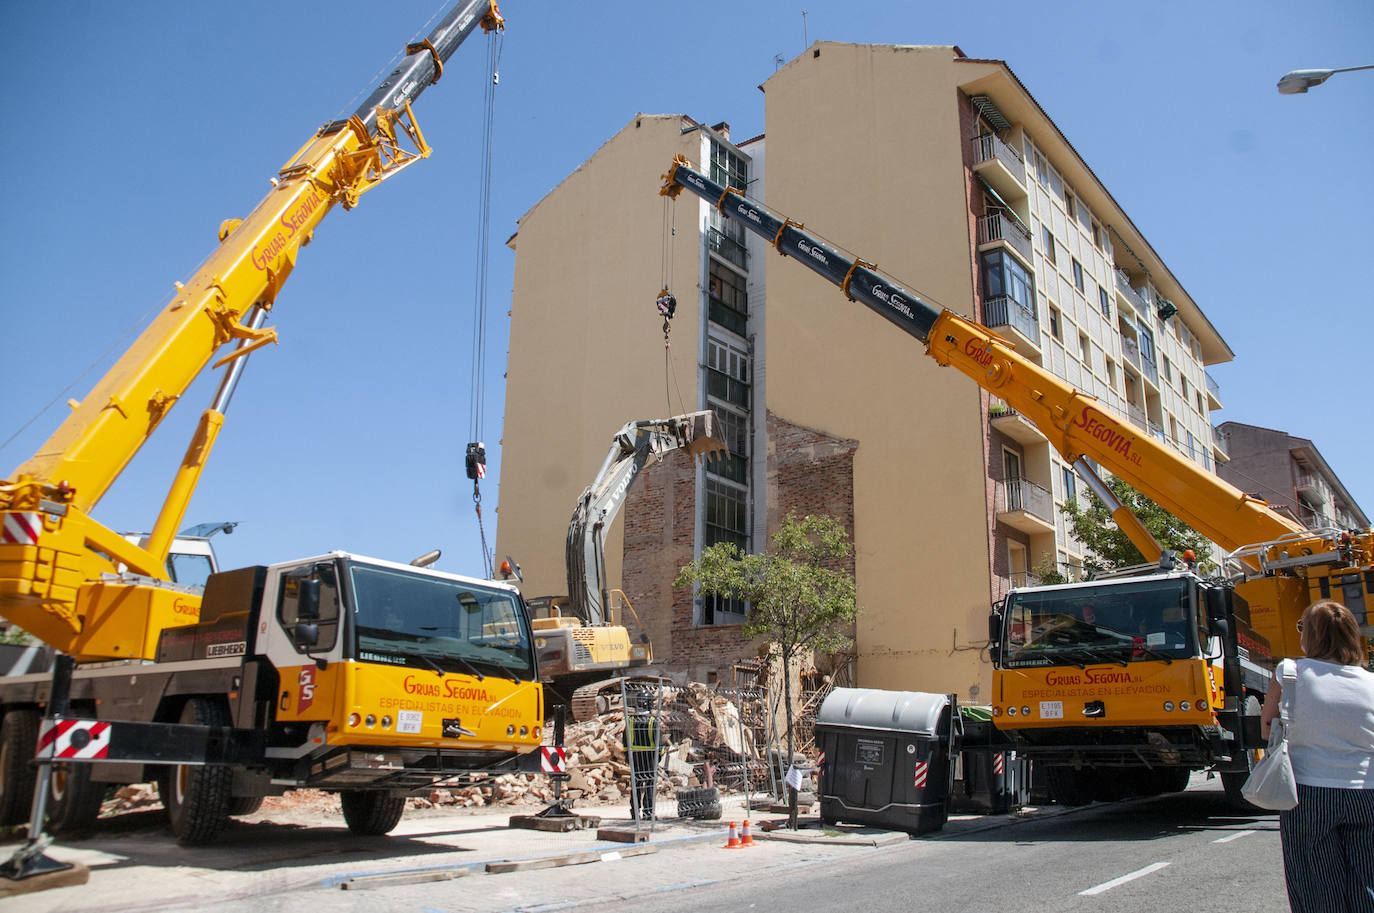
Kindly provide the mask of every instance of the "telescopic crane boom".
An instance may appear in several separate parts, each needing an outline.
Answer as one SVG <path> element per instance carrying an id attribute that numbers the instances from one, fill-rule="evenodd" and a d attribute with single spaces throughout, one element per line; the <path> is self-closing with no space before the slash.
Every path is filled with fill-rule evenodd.
<path id="1" fill-rule="evenodd" d="M 717 207 L 722 214 L 767 240 L 782 256 L 791 257 L 839 287 L 852 300 L 857 300 L 926 344 L 926 354 L 943 366 L 953 366 L 1033 423 L 1114 510 L 1113 517 L 1149 561 L 1158 560 L 1160 549 L 1134 515 L 1111 497 L 1084 458 L 1097 461 L 1227 551 L 1301 532 L 1301 525 L 1269 509 L 1266 502 L 1247 495 L 1112 414 L 1093 397 L 1078 390 L 1016 352 L 1012 344 L 975 321 L 947 309 L 936 309 L 877 272 L 874 264 L 846 256 L 794 222 L 693 170 L 680 155 L 663 178 L 662 194 L 674 197 L 685 188 Z"/>
<path id="2" fill-rule="evenodd" d="M 494 0 L 459 0 L 422 41 L 407 45 L 405 57 L 350 117 L 328 123 L 309 139 L 272 180 L 273 188 L 246 218 L 222 223 L 219 246 L 150 325 L 40 449 L 0 485 L 0 614 L 61 650 L 82 659 L 152 657 L 161 627 L 195 621 L 182 594 L 101 581 L 122 567 L 141 577 L 166 580 L 166 555 L 222 421 L 244 355 L 276 339 L 274 330 L 261 327 L 300 252 L 324 217 L 336 207 L 353 208 L 361 194 L 431 152 L 411 114 L 411 104 L 442 75 L 444 63 L 472 32 L 504 27 Z M 213 365 L 231 364 L 214 404 L 204 414 L 144 549 L 90 518 L 90 512 L 199 373 L 231 341 L 239 345 Z"/>

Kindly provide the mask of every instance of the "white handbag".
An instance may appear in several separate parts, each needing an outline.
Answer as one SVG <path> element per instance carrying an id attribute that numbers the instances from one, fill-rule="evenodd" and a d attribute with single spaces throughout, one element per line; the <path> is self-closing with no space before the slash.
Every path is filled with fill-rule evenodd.
<path id="1" fill-rule="evenodd" d="M 1272 726 L 1266 754 L 1253 769 L 1242 787 L 1241 794 L 1246 801 L 1259 808 L 1282 811 L 1294 808 L 1298 803 L 1296 782 L 1288 752 L 1287 733 L 1296 686 L 1296 667 L 1292 660 L 1284 660 L 1279 667 L 1282 673 L 1282 695 L 1279 706 L 1279 716 Z"/>

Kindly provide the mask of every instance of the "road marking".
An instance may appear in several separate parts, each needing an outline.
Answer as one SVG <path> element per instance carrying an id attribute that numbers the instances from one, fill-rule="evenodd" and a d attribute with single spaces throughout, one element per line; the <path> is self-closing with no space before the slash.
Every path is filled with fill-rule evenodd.
<path id="1" fill-rule="evenodd" d="M 1079 896 L 1091 896 L 1103 893 L 1116 887 L 1157 871 L 1171 864 L 1167 862 L 1157 862 L 1143 868 L 1079 892 Z"/>
<path id="2" fill-rule="evenodd" d="M 1218 844 L 1226 843 L 1244 837 L 1255 834 L 1255 830 L 1245 830 L 1230 834 L 1224 837 L 1217 839 L 1211 842 Z"/>

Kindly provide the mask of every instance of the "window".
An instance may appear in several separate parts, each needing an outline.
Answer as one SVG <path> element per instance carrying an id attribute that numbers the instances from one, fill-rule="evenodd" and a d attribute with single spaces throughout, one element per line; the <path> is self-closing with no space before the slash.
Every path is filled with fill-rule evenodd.
<path id="1" fill-rule="evenodd" d="M 1108 384 L 1114 391 L 1117 387 L 1116 382 L 1116 366 L 1114 361 L 1110 358 L 1105 358 L 1105 373 Z"/>
<path id="2" fill-rule="evenodd" d="M 1091 233 L 1094 246 L 1100 250 L 1103 250 L 1103 230 L 1099 223 L 1094 220 L 1091 224 Z"/>
<path id="3" fill-rule="evenodd" d="M 1203 399 L 1201 392 L 1195 392 L 1196 400 L 1196 408 L 1199 414 L 1205 414 L 1206 412 Z"/>
<path id="4" fill-rule="evenodd" d="M 741 349 L 715 339 L 708 339 L 707 388 L 708 395 L 743 408 L 749 408 L 749 355 Z"/>
<path id="5" fill-rule="evenodd" d="M 710 249 L 717 254 L 742 269 L 748 269 L 748 255 L 745 243 L 746 229 L 738 222 L 726 217 L 717 210 L 712 208 L 708 233 L 708 241 Z"/>
<path id="6" fill-rule="evenodd" d="M 1139 337 L 1139 350 L 1141 358 L 1152 365 L 1155 363 L 1156 358 L 1152 331 L 1142 324 L 1138 327 Z"/>
<path id="7" fill-rule="evenodd" d="M 1049 315 L 1049 322 L 1051 335 L 1056 339 L 1062 342 L 1061 315 L 1057 307 L 1050 305 L 1048 309 Z"/>
<path id="8" fill-rule="evenodd" d="M 742 485 L 748 485 L 748 473 L 749 432 L 747 415 L 717 405 L 713 410 L 720 433 L 720 440 L 727 446 L 727 454 L 723 456 L 714 456 L 708 459 L 705 466 L 707 472 Z"/>
<path id="9" fill-rule="evenodd" d="M 1063 502 L 1067 503 L 1076 500 L 1076 477 L 1072 468 L 1067 466 L 1061 466 L 1061 475 L 1063 490 Z"/>
<path id="10" fill-rule="evenodd" d="M 1033 289 L 1030 274 L 1020 262 L 1001 249 L 985 254 L 983 258 L 983 274 L 985 294 L 988 300 L 1003 297 L 1009 298 L 1032 316 L 1035 314 Z"/>
<path id="11" fill-rule="evenodd" d="M 1079 332 L 1079 351 L 1081 360 L 1085 368 L 1089 370 L 1092 370 L 1091 349 L 1089 338 L 1086 333 Z"/>
<path id="12" fill-rule="evenodd" d="M 716 183 L 743 192 L 747 187 L 747 163 L 746 159 L 716 142 L 711 142 L 711 180 Z"/>
<path id="13" fill-rule="evenodd" d="M 1081 263 L 1074 257 L 1071 263 L 1072 272 L 1075 285 L 1080 292 L 1085 292 L 1085 281 L 1083 269 Z"/>
<path id="14" fill-rule="evenodd" d="M 743 552 L 748 552 L 749 542 L 747 522 L 747 489 L 707 475 L 705 500 L 706 518 L 704 545 L 708 546 L 720 542 L 732 542 Z M 702 596 L 701 601 L 701 621 L 702 625 L 737 624 L 742 622 L 748 606 L 743 600 L 716 596 Z"/>
<path id="15" fill-rule="evenodd" d="M 1077 216 L 1076 201 L 1074 195 L 1066 188 L 1064 195 L 1065 211 L 1070 223 L 1076 220 Z"/>
<path id="16" fill-rule="evenodd" d="M 1046 256 L 1051 264 L 1056 264 L 1055 245 L 1055 239 L 1048 226 L 1042 226 L 1042 236 L 1043 244 Z"/>
<path id="17" fill-rule="evenodd" d="M 1110 296 L 1105 288 L 1098 286 L 1098 292 L 1100 309 L 1104 317 L 1111 318 L 1111 309 Z"/>
<path id="18" fill-rule="evenodd" d="M 708 289 L 709 307 L 709 320 L 741 336 L 746 333 L 748 307 L 747 302 L 746 281 L 744 277 L 712 258 L 709 265 Z"/>
<path id="19" fill-rule="evenodd" d="M 312 566 L 298 568 L 282 575 L 276 614 L 281 626 L 291 634 L 292 644 L 299 653 L 328 653 L 335 645 L 339 625 L 340 611 L 337 571 L 333 562 L 321 562 Z"/>
<path id="20" fill-rule="evenodd" d="M 1162 360 L 1162 370 L 1165 382 L 1172 383 L 1173 379 L 1172 372 L 1172 366 L 1168 357 L 1164 356 Z"/>

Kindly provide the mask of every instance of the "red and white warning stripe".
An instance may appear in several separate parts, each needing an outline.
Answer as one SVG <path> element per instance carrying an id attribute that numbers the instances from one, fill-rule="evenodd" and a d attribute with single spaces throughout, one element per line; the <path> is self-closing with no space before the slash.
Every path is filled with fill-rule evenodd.
<path id="1" fill-rule="evenodd" d="M 566 773 L 566 755 L 564 747 L 541 747 L 541 770 L 545 773 Z"/>
<path id="2" fill-rule="evenodd" d="M 1004 774 L 1004 753 L 998 753 L 994 754 L 993 767 L 994 774 L 1000 776 Z"/>
<path id="3" fill-rule="evenodd" d="M 926 784 L 929 766 L 929 762 L 920 761 L 915 763 L 914 772 L 914 786 L 917 788 L 924 788 Z"/>
<path id="4" fill-rule="evenodd" d="M 37 545 L 42 524 L 40 515 L 35 512 L 14 512 L 3 514 L 3 521 L 0 525 L 0 544 Z"/>
<path id="5" fill-rule="evenodd" d="M 109 723 L 91 720 L 56 720 L 44 719 L 41 726 L 36 756 L 53 760 L 106 758 L 110 743 L 111 727 Z"/>

